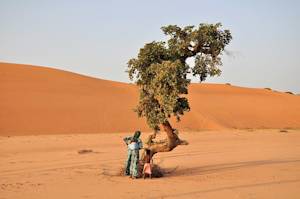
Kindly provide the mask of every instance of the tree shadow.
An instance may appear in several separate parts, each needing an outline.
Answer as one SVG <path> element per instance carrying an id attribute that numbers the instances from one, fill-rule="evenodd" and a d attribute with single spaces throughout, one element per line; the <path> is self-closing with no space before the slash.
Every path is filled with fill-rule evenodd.
<path id="1" fill-rule="evenodd" d="M 249 167 L 266 165 L 277 164 L 300 162 L 300 160 L 296 159 L 292 160 L 269 160 L 249 161 L 238 162 L 232 163 L 218 164 L 202 166 L 189 168 L 181 169 L 175 169 L 172 173 L 171 171 L 167 177 L 190 176 L 193 175 L 198 175 L 207 174 L 225 171 L 232 170 Z"/>
<path id="2" fill-rule="evenodd" d="M 258 183 L 248 184 L 233 186 L 227 186 L 211 189 L 203 190 L 199 191 L 187 192 L 174 194 L 159 196 L 162 198 L 166 198 L 173 197 L 171 198 L 186 196 L 194 195 L 204 193 L 216 192 L 218 191 L 229 190 L 245 188 L 249 188 L 262 186 L 271 185 L 282 184 L 291 183 L 300 182 L 300 179 L 295 179 L 293 180 L 285 180 L 269 182 Z"/>

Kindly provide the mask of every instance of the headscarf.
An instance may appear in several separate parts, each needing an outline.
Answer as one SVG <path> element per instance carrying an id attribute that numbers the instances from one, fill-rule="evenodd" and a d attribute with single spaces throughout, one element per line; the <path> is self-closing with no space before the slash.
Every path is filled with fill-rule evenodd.
<path id="1" fill-rule="evenodd" d="M 139 130 L 135 131 L 135 132 L 133 136 L 133 141 L 137 142 L 137 141 L 140 136 L 141 132 Z"/>

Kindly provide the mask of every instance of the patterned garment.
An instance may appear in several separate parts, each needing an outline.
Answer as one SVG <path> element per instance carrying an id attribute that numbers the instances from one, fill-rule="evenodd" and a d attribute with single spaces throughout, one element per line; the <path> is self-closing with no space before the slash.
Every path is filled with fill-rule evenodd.
<path id="1" fill-rule="evenodd" d="M 130 175 L 134 177 L 138 177 L 139 161 L 139 150 L 132 150 L 131 154 L 132 154 L 131 158 L 130 169 Z"/>
<path id="2" fill-rule="evenodd" d="M 138 147 L 136 150 L 132 150 L 128 148 L 127 158 L 125 164 L 125 175 L 130 175 L 134 177 L 138 177 L 139 161 L 139 150 L 143 147 L 142 145 L 142 141 L 139 139 L 138 138 L 137 145 L 138 143 Z M 129 136 L 123 139 L 126 144 L 129 145 L 132 138 L 133 137 Z"/>

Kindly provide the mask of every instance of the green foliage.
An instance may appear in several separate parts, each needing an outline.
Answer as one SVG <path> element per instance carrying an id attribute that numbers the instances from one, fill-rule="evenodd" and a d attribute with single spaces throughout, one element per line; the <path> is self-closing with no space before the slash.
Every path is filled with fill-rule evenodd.
<path id="1" fill-rule="evenodd" d="M 158 130 L 160 125 L 173 115 L 179 121 L 184 112 L 190 110 L 188 99 L 183 96 L 188 94 L 188 86 L 191 80 L 187 78 L 188 73 L 199 77 L 200 81 L 204 81 L 208 76 L 220 75 L 221 71 L 219 68 L 222 64 L 220 56 L 226 45 L 228 45 L 232 38 L 230 31 L 221 29 L 221 23 L 216 24 L 201 24 L 196 28 L 193 26 L 188 26 L 181 28 L 175 25 L 165 26 L 161 28 L 165 35 L 169 37 L 166 42 L 158 42 L 154 41 L 146 44 L 140 50 L 137 58 L 130 59 L 128 63 L 128 71 L 130 79 L 135 81 L 139 88 L 140 94 L 139 102 L 136 111 L 140 117 L 146 117 L 149 126 L 154 129 Z M 191 66 L 186 63 L 186 60 L 192 57 L 196 60 L 194 66 Z"/>

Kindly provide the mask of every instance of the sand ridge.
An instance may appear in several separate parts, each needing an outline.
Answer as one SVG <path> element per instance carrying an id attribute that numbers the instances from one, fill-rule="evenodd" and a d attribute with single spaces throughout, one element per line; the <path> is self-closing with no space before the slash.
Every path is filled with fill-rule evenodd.
<path id="1" fill-rule="evenodd" d="M 138 100 L 138 91 L 136 85 L 93 78 L 65 71 L 50 68 L 18 64 L 0 63 L 0 135 L 21 135 L 99 133 L 108 132 L 131 132 L 136 129 L 149 130 L 144 119 L 138 118 L 133 110 Z M 196 131 L 208 129 L 263 128 L 300 128 L 300 97 L 295 95 L 263 89 L 246 88 L 220 84 L 190 84 L 188 97 L 190 102 L 191 111 L 185 114 L 180 123 L 172 122 L 175 127 L 181 130 Z"/>

